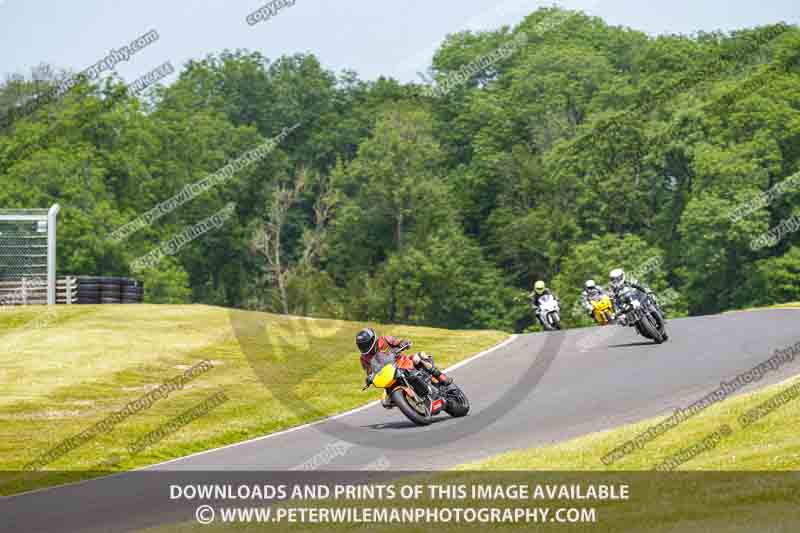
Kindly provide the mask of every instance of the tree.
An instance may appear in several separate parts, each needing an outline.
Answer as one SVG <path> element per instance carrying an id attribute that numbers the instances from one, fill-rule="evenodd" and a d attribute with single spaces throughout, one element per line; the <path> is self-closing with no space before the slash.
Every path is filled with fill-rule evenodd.
<path id="1" fill-rule="evenodd" d="M 384 112 L 379 119 L 372 136 L 360 145 L 357 158 L 349 165 L 340 169 L 343 194 L 349 197 L 343 204 L 340 217 L 335 225 L 328 262 L 335 263 L 334 271 L 341 280 L 356 272 L 371 271 L 392 252 L 402 250 L 408 243 L 424 241 L 437 228 L 456 222 L 455 211 L 449 200 L 449 191 L 441 171 L 441 150 L 432 135 L 429 118 L 424 111 L 403 109 Z"/>
<path id="2" fill-rule="evenodd" d="M 796 282 L 800 277 L 800 247 L 794 246 L 785 254 L 781 256 L 763 260 L 758 262 L 757 269 L 759 279 L 756 286 L 758 296 L 753 300 L 763 305 L 779 303 L 800 301 L 800 285 Z"/>

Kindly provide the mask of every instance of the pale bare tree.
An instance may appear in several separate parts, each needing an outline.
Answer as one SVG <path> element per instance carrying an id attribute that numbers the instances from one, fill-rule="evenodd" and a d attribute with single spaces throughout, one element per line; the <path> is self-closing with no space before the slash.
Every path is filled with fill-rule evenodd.
<path id="1" fill-rule="evenodd" d="M 306 171 L 302 166 L 298 171 L 292 186 L 281 185 L 273 192 L 267 207 L 267 216 L 265 222 L 257 228 L 253 242 L 253 248 L 266 259 L 268 278 L 276 284 L 280 296 L 282 309 L 284 314 L 289 314 L 288 298 L 286 288 L 291 274 L 291 270 L 282 255 L 281 244 L 289 210 L 295 205 L 305 186 L 306 178 Z"/>
<path id="2" fill-rule="evenodd" d="M 302 267 L 313 267 L 323 252 L 326 240 L 327 230 L 333 218 L 334 213 L 340 199 L 339 195 L 332 183 L 331 177 L 322 177 L 319 181 L 319 191 L 314 206 L 314 227 L 305 231 L 303 237 L 303 252 L 301 263 Z"/>
<path id="3" fill-rule="evenodd" d="M 279 185 L 270 198 L 265 222 L 257 227 L 252 243 L 252 248 L 266 259 L 266 268 L 269 280 L 273 282 L 278 290 L 283 314 L 289 314 L 290 307 L 287 287 L 297 268 L 311 267 L 315 264 L 323 250 L 327 228 L 331 221 L 339 197 L 328 178 L 320 179 L 320 190 L 314 205 L 314 227 L 305 231 L 303 235 L 303 250 L 298 263 L 293 265 L 282 253 L 281 244 L 285 231 L 289 212 L 298 202 L 308 183 L 308 170 L 304 167 L 300 167 L 292 185 Z"/>

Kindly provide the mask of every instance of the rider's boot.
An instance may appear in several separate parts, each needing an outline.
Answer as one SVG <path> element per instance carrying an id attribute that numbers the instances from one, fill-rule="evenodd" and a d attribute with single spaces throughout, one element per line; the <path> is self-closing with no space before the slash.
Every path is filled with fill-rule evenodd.
<path id="1" fill-rule="evenodd" d="M 388 391 L 385 391 L 381 404 L 385 409 L 391 409 L 395 407 L 394 403 L 392 402 L 391 398 L 388 393 Z"/>
<path id="2" fill-rule="evenodd" d="M 446 385 L 450 385 L 452 382 L 452 378 L 441 372 L 438 368 L 434 367 L 431 371 L 432 375 L 442 384 Z"/>

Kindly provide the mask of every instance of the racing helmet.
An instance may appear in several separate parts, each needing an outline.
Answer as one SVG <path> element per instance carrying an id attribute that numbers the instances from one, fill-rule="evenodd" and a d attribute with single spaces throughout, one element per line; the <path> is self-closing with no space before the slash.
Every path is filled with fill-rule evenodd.
<path id="1" fill-rule="evenodd" d="M 356 344 L 362 355 L 368 354 L 372 352 L 377 342 L 377 336 L 372 328 L 364 328 L 356 336 Z"/>
<path id="2" fill-rule="evenodd" d="M 592 291 L 597 289 L 597 287 L 596 282 L 592 279 L 590 279 L 585 282 L 585 289 L 588 291 Z"/>
<path id="3" fill-rule="evenodd" d="M 609 275 L 612 287 L 616 288 L 620 288 L 625 282 L 625 273 L 623 269 L 618 268 L 611 271 Z"/>
<path id="4" fill-rule="evenodd" d="M 540 280 L 535 282 L 534 287 L 534 292 L 537 294 L 542 294 L 546 288 L 544 281 Z"/>

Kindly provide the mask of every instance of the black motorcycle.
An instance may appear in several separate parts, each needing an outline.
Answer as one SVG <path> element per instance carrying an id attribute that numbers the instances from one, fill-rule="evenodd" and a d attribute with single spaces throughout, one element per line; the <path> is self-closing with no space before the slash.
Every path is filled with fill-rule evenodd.
<path id="1" fill-rule="evenodd" d="M 618 298 L 620 307 L 617 316 L 618 325 L 635 327 L 639 334 L 654 341 L 655 343 L 660 344 L 668 340 L 665 317 L 654 298 L 647 294 L 632 287 L 626 287 Z"/>

